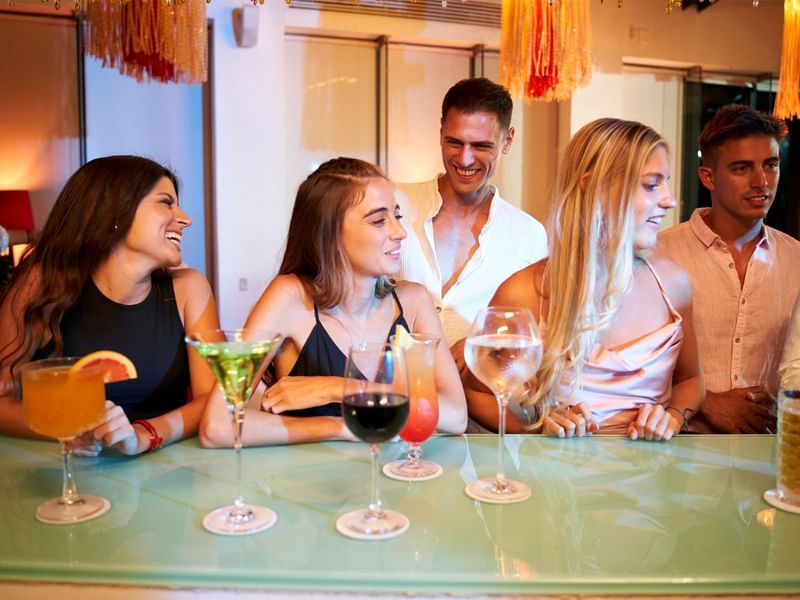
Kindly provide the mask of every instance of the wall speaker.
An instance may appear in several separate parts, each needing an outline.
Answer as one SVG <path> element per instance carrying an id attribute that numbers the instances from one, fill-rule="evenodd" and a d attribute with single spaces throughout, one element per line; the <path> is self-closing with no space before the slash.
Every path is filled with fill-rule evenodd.
<path id="1" fill-rule="evenodd" d="M 236 42 L 239 47 L 248 48 L 256 46 L 258 38 L 259 7 L 252 5 L 245 5 L 241 7 L 233 9 L 232 13 L 233 27 Z"/>

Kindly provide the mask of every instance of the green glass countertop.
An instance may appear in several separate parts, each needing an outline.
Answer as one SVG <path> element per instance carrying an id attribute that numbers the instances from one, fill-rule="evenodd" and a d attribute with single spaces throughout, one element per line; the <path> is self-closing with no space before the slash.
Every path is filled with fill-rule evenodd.
<path id="1" fill-rule="evenodd" d="M 425 445 L 426 456 L 445 466 L 443 477 L 423 483 L 403 483 L 380 477 L 384 504 L 410 517 L 411 528 L 399 538 L 376 542 L 354 541 L 339 535 L 333 526 L 337 515 L 367 503 L 369 490 L 369 458 L 366 444 L 341 442 L 245 449 L 243 454 L 245 499 L 271 507 L 279 515 L 277 524 L 263 533 L 238 538 L 210 535 L 200 521 L 209 510 L 230 503 L 236 491 L 234 451 L 201 449 L 195 438 L 138 458 L 114 456 L 75 460 L 79 490 L 108 497 L 112 510 L 94 521 L 65 526 L 43 525 L 33 518 L 36 505 L 60 492 L 60 463 L 56 444 L 0 437 L 0 579 L 204 587 L 445 593 L 783 593 L 800 591 L 800 517 L 770 508 L 760 495 L 775 484 L 775 439 L 770 436 L 681 436 L 668 443 L 634 442 L 614 436 L 564 440 L 539 436 L 508 436 L 507 474 L 527 481 L 533 488 L 532 498 L 516 505 L 481 505 L 464 495 L 465 482 L 493 473 L 496 448 L 495 436 L 436 437 Z M 403 453 L 402 442 L 385 445 L 381 458 L 388 461 Z"/>

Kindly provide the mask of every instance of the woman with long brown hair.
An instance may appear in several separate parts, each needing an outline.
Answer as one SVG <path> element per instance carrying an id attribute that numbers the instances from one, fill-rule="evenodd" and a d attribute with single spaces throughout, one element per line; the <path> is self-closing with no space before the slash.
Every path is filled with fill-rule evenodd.
<path id="1" fill-rule="evenodd" d="M 242 442 L 250 445 L 352 438 L 340 417 L 345 359 L 349 347 L 359 343 L 386 342 L 400 325 L 412 332 L 443 336 L 439 319 L 426 288 L 412 282 L 393 282 L 389 278 L 400 271 L 400 245 L 405 236 L 391 183 L 375 165 L 353 158 L 337 158 L 325 162 L 302 183 L 298 190 L 289 228 L 284 257 L 277 277 L 269 284 L 248 318 L 245 326 L 281 332 L 285 339 L 273 363 L 277 381 L 267 389 L 260 409 L 249 412 Z M 438 345 L 435 372 L 440 411 L 438 430 L 463 433 L 466 423 L 466 405 L 456 366 L 445 345 Z M 220 393 L 213 394 L 206 408 L 200 432 L 201 443 L 212 447 L 233 445 L 233 437 L 225 402 Z"/>
<path id="2" fill-rule="evenodd" d="M 182 231 L 192 223 L 178 204 L 178 182 L 173 172 L 152 160 L 135 156 L 111 156 L 92 160 L 72 175 L 63 188 L 38 239 L 0 293 L 0 433 L 36 437 L 24 422 L 17 382 L 19 367 L 27 361 L 52 356 L 81 356 L 97 350 L 115 350 L 131 358 L 138 372 L 137 379 L 106 385 L 107 398 L 104 422 L 78 439 L 77 452 L 94 455 L 104 447 L 113 447 L 126 454 L 138 454 L 197 433 L 204 402 L 214 384 L 213 375 L 200 359 L 187 353 L 183 338 L 186 333 L 218 326 L 216 307 L 207 279 L 194 269 L 180 268 Z"/>

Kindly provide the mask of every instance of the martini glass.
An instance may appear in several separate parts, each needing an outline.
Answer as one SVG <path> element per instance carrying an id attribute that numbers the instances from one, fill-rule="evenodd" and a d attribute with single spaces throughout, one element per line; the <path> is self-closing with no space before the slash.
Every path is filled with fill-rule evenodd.
<path id="1" fill-rule="evenodd" d="M 207 330 L 189 335 L 185 339 L 209 365 L 226 399 L 232 418 L 236 459 L 237 495 L 233 504 L 214 510 L 204 518 L 203 525 L 210 532 L 223 535 L 240 535 L 253 533 L 267 529 L 276 522 L 277 516 L 270 508 L 245 504 L 242 491 L 241 439 L 246 407 L 255 387 L 278 348 L 282 338 L 281 334 L 268 331 L 247 328 L 234 330 Z"/>
<path id="2" fill-rule="evenodd" d="M 527 499 L 531 493 L 530 487 L 525 483 L 506 478 L 503 464 L 506 409 L 514 389 L 528 381 L 537 371 L 542 359 L 542 345 L 532 313 L 527 309 L 491 306 L 480 310 L 472 325 L 465 344 L 465 361 L 475 377 L 493 392 L 497 400 L 499 412 L 498 429 L 497 468 L 496 477 L 480 479 L 469 484 L 466 489 L 467 495 L 479 501 L 501 504 L 517 502 Z"/>
<path id="3" fill-rule="evenodd" d="M 75 437 L 97 425 L 103 418 L 105 397 L 104 372 L 100 366 L 86 367 L 74 373 L 70 367 L 77 361 L 78 357 L 66 357 L 29 362 L 21 367 L 21 376 L 24 418 L 33 431 L 45 436 L 58 439 L 61 449 L 63 468 L 62 497 L 46 501 L 38 506 L 35 515 L 39 521 L 49 524 L 69 524 L 85 521 L 103 515 L 110 507 L 109 501 L 101 496 L 79 495 L 73 474 L 72 448 Z"/>

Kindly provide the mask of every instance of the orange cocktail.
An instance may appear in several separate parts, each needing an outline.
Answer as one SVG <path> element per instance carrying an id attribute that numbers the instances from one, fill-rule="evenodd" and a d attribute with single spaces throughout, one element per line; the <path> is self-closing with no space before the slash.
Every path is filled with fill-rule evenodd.
<path id="1" fill-rule="evenodd" d="M 409 413 L 407 423 L 398 435 L 409 444 L 406 459 L 388 463 L 384 468 L 384 474 L 391 478 L 403 480 L 425 480 L 435 478 L 443 472 L 441 466 L 428 460 L 423 460 L 421 444 L 430 438 L 438 425 L 439 413 L 435 375 L 435 359 L 439 338 L 424 334 L 406 334 L 393 336 L 393 342 L 403 347 L 408 376 L 409 387 Z"/>
<path id="2" fill-rule="evenodd" d="M 417 342 L 405 350 L 406 366 L 408 372 L 409 386 L 409 416 L 405 426 L 399 435 L 404 441 L 420 444 L 427 440 L 434 432 L 438 422 L 439 414 L 436 385 L 433 366 L 434 362 L 436 343 L 428 345 Z"/>
<path id="3" fill-rule="evenodd" d="M 63 471 L 63 483 L 61 497 L 46 501 L 38 506 L 35 514 L 37 519 L 47 524 L 64 524 L 80 522 L 100 516 L 108 510 L 110 503 L 103 497 L 78 494 L 72 470 L 72 444 L 75 437 L 99 424 L 103 417 L 105 400 L 104 371 L 100 366 L 74 366 L 79 358 L 57 358 L 31 362 L 22 366 L 21 373 L 23 411 L 28 426 L 34 431 L 42 435 L 59 439 L 61 448 Z"/>
<path id="4" fill-rule="evenodd" d="M 101 369 L 85 369 L 76 373 L 70 372 L 70 364 L 26 370 L 22 375 L 24 415 L 29 427 L 36 432 L 45 436 L 60 439 L 71 439 L 98 424 L 103 414 L 105 396 L 104 375 Z"/>

